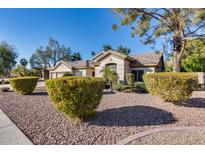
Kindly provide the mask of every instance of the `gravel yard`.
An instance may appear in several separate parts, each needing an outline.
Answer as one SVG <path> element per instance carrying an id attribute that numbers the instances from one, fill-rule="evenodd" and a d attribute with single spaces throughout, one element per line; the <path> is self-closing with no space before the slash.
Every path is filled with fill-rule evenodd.
<path id="1" fill-rule="evenodd" d="M 191 145 L 196 144 L 205 144 L 205 133 L 203 130 L 202 132 L 200 131 L 193 132 L 187 131 L 170 131 L 166 132 L 163 132 L 157 133 L 147 136 L 141 138 L 136 140 L 129 144 L 136 145 L 147 145 L 145 144 L 151 145 L 149 144 L 162 145 L 168 144 L 175 145 L 182 145 L 187 144 Z"/>
<path id="2" fill-rule="evenodd" d="M 34 144 L 114 144 L 118 141 L 130 135 L 153 128 L 162 127 L 189 126 L 205 126 L 205 91 L 194 92 L 192 97 L 189 102 L 178 105 L 161 101 L 158 97 L 151 96 L 148 94 L 140 94 L 126 93 L 104 94 L 100 105 L 94 118 L 81 123 L 79 122 L 72 122 L 61 113 L 57 112 L 53 107 L 46 93 L 43 89 L 38 88 L 32 95 L 18 95 L 13 92 L 0 93 L 0 107 L 11 119 L 29 138 Z"/>

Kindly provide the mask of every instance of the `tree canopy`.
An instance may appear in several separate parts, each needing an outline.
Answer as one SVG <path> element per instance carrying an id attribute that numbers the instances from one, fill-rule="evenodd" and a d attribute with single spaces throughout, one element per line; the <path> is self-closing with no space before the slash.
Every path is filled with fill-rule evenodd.
<path id="1" fill-rule="evenodd" d="M 185 52 L 181 62 L 181 66 L 183 71 L 192 72 L 205 72 L 205 40 L 194 40 L 192 41 L 187 43 L 185 50 Z"/>
<path id="2" fill-rule="evenodd" d="M 27 59 L 23 58 L 21 58 L 19 62 L 22 66 L 26 67 L 28 63 Z"/>
<path id="3" fill-rule="evenodd" d="M 173 71 L 180 71 L 180 62 L 183 55 L 186 44 L 190 40 L 204 37 L 205 35 L 202 30 L 205 28 L 205 9 L 185 8 L 153 8 L 155 9 L 149 8 L 148 9 L 142 8 L 135 8 L 125 9 L 121 8 L 119 9 L 112 9 L 114 14 L 118 16 L 120 20 L 120 25 L 125 26 L 130 26 L 132 30 L 131 34 L 133 37 L 137 36 L 141 37 L 144 44 L 151 44 L 155 43 L 157 39 L 161 39 L 164 43 L 168 43 L 172 48 L 173 54 Z M 115 31 L 119 26 L 115 24 L 112 27 Z"/>
<path id="4" fill-rule="evenodd" d="M 113 50 L 112 46 L 110 44 L 106 44 L 102 46 L 102 50 L 104 51 Z"/>
<path id="5" fill-rule="evenodd" d="M 35 67 L 40 68 L 44 68 L 49 67 L 54 65 L 55 66 L 58 61 L 62 60 L 71 61 L 80 60 L 81 58 L 81 56 L 79 52 L 75 53 L 72 54 L 70 47 L 66 47 L 65 45 L 61 45 L 58 41 L 52 38 L 49 38 L 48 43 L 49 44 L 45 47 L 40 47 L 36 49 L 35 53 L 33 53 L 29 61 L 30 61 L 31 67 L 33 68 Z"/>
<path id="6" fill-rule="evenodd" d="M 128 48 L 126 47 L 124 47 L 121 45 L 117 47 L 116 52 L 117 52 L 121 53 L 127 55 L 132 51 Z"/>
<path id="7" fill-rule="evenodd" d="M 4 42 L 0 42 L 0 75 L 7 75 L 15 65 L 16 63 L 16 59 L 18 56 L 17 51 L 16 53 L 15 48 L 14 46 L 7 43 L 8 42 L 2 41 Z"/>

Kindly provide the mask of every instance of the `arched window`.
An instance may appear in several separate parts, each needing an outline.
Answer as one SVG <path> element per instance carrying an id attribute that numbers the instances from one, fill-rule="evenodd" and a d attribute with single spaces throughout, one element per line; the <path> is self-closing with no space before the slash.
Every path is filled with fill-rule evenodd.
<path id="1" fill-rule="evenodd" d="M 110 68 L 110 70 L 114 71 L 112 72 L 117 72 L 117 64 L 113 63 L 108 63 L 110 64 L 105 65 Z"/>

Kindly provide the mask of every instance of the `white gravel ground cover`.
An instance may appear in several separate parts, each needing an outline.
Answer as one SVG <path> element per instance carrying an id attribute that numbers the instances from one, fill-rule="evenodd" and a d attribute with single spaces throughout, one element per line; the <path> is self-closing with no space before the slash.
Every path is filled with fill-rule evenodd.
<path id="1" fill-rule="evenodd" d="M 50 100 L 49 100 L 46 92 L 42 89 L 38 89 L 31 95 L 18 95 L 13 92 L 0 93 L 0 107 L 10 118 L 29 138 L 34 144 L 114 144 L 118 141 L 130 135 L 138 133 L 149 129 L 161 127 L 192 126 L 205 126 L 205 92 L 203 91 L 194 92 L 190 101 L 181 105 L 175 105 L 172 103 L 164 102 L 157 97 L 151 96 L 148 94 L 120 93 L 110 94 L 111 93 L 104 94 L 99 107 L 94 118 L 93 118 L 81 123 L 71 121 L 62 114 L 55 110 L 52 105 Z"/>

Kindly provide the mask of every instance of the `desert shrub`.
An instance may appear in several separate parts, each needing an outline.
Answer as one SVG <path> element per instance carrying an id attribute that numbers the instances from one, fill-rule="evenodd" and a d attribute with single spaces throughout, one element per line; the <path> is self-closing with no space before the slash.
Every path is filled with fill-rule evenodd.
<path id="1" fill-rule="evenodd" d="M 124 84 L 114 84 L 113 87 L 113 89 L 117 91 L 121 91 L 121 89 L 123 85 Z"/>
<path id="2" fill-rule="evenodd" d="M 134 74 L 130 73 L 126 73 L 126 79 L 128 83 L 129 84 L 133 84 L 135 82 L 135 78 Z"/>
<path id="3" fill-rule="evenodd" d="M 32 69 L 28 69 L 25 67 L 21 65 L 17 65 L 17 67 L 12 70 L 12 74 L 18 77 L 33 76 L 40 76 L 41 74 L 40 70 Z"/>
<path id="4" fill-rule="evenodd" d="M 134 85 L 134 91 L 137 92 L 147 92 L 145 85 L 145 83 L 143 82 L 135 82 Z"/>
<path id="5" fill-rule="evenodd" d="M 133 90 L 133 85 L 124 85 L 121 87 L 121 91 L 128 91 L 129 88 L 129 91 L 133 91 L 134 89 Z"/>
<path id="6" fill-rule="evenodd" d="M 26 75 L 27 76 L 36 76 L 40 77 L 41 75 L 41 71 L 36 69 L 31 69 L 29 70 L 28 68 L 28 71 Z"/>
<path id="7" fill-rule="evenodd" d="M 27 77 L 11 78 L 9 80 L 10 84 L 15 92 L 17 93 L 24 94 L 31 94 L 34 90 L 36 86 L 38 81 L 38 77 L 32 76 L 34 77 Z"/>
<path id="8" fill-rule="evenodd" d="M 182 73 L 169 72 L 165 73 L 155 73 L 145 74 L 143 75 L 143 79 L 145 83 L 146 87 L 150 94 L 159 96 L 166 101 L 170 101 L 177 102 L 182 100 L 186 100 L 191 96 L 192 92 L 196 89 L 198 81 L 198 77 L 196 74 L 192 73 Z"/>
<path id="9" fill-rule="evenodd" d="M 63 77 L 70 76 L 72 76 L 72 73 L 70 72 L 65 72 L 63 75 Z"/>
<path id="10" fill-rule="evenodd" d="M 62 112 L 71 118 L 84 119 L 93 115 L 94 111 L 98 106 L 100 102 L 102 96 L 105 83 L 105 82 L 102 78 L 94 77 L 80 77 L 72 76 L 70 77 L 64 77 L 48 80 L 44 83 L 46 83 L 46 89 L 49 95 L 49 97 L 52 101 L 56 109 Z"/>

